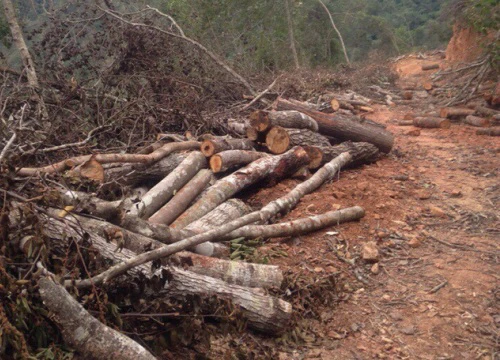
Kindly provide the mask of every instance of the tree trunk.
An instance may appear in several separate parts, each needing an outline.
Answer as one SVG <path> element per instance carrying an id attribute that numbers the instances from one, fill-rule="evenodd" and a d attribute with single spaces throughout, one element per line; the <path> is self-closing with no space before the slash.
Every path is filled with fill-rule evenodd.
<path id="1" fill-rule="evenodd" d="M 211 157 L 209 162 L 211 170 L 216 173 L 224 172 L 228 170 L 236 167 L 240 167 L 248 164 L 260 158 L 264 157 L 269 155 L 264 153 L 255 151 L 235 150 L 228 150 L 216 154 Z"/>
<path id="2" fill-rule="evenodd" d="M 23 64 L 26 71 L 29 86 L 31 87 L 36 98 L 42 119 L 47 120 L 49 116 L 43 99 L 38 92 L 40 89 L 37 75 L 34 63 L 30 54 L 17 19 L 14 6 L 11 0 L 3 0 L 3 5 L 4 13 L 10 29 L 13 41 L 15 45 L 20 53 Z"/>
<path id="3" fill-rule="evenodd" d="M 475 114 L 475 110 L 466 108 L 456 108 L 448 107 L 446 108 L 441 108 L 440 111 L 440 117 L 445 118 L 465 117 L 466 116 Z"/>
<path id="4" fill-rule="evenodd" d="M 157 358 L 151 354 L 136 342 L 119 332 L 101 323 L 90 314 L 60 285 L 50 278 L 41 278 L 39 282 L 39 292 L 44 304 L 49 311 L 49 316 L 59 327 L 66 343 L 73 348 L 86 359 L 93 359 L 97 360 L 106 359 L 153 360 Z"/>
<path id="5" fill-rule="evenodd" d="M 286 129 L 289 136 L 290 142 L 290 146 L 299 146 L 306 145 L 320 147 L 325 146 L 329 146 L 331 145 L 328 139 L 324 136 L 310 130 L 304 129 Z"/>
<path id="6" fill-rule="evenodd" d="M 298 56 L 295 44 L 295 39 L 294 35 L 292 18 L 291 16 L 289 0 L 284 0 L 285 4 L 285 8 L 287 19 L 288 31 L 290 46 L 293 56 L 295 67 L 297 69 L 301 68 L 300 67 Z"/>
<path id="7" fill-rule="evenodd" d="M 335 31 L 339 37 L 343 51 L 346 62 L 350 65 L 350 61 L 348 57 L 346 48 L 344 43 L 343 38 L 340 32 L 336 26 L 334 22 L 333 18 L 330 12 L 322 0 L 318 0 L 325 11 L 328 15 L 332 26 Z"/>
<path id="8" fill-rule="evenodd" d="M 184 186 L 177 192 L 175 194 L 171 200 L 169 201 L 147 220 L 154 223 L 169 225 L 184 211 L 186 210 L 191 203 L 208 185 L 211 180 L 214 179 L 212 172 L 207 169 L 202 169 Z"/>
<path id="9" fill-rule="evenodd" d="M 135 204 L 130 210 L 131 214 L 146 218 L 150 217 L 153 214 L 159 209 L 172 197 L 174 193 L 191 180 L 198 171 L 207 166 L 207 161 L 201 152 L 192 152 L 179 166 L 145 194 L 139 203 Z"/>
<path id="10" fill-rule="evenodd" d="M 323 158 L 322 162 L 327 163 L 341 154 L 345 152 L 349 152 L 352 157 L 352 161 L 348 164 L 352 167 L 374 162 L 378 159 L 380 154 L 377 148 L 373 144 L 365 143 L 360 143 L 344 142 L 343 144 L 327 147 L 321 147 L 320 149 L 323 153 Z"/>
<path id="11" fill-rule="evenodd" d="M 477 135 L 481 135 L 496 136 L 500 136 L 500 127 L 492 127 L 490 128 L 478 129 L 476 132 Z"/>
<path id="12" fill-rule="evenodd" d="M 254 150 L 253 147 L 254 146 L 253 142 L 248 139 L 232 139 L 215 138 L 209 139 L 203 141 L 201 145 L 201 151 L 206 157 L 210 157 L 215 154 L 223 151 L 232 150 Z"/>
<path id="13" fill-rule="evenodd" d="M 274 154 L 282 154 L 288 150 L 290 146 L 290 139 L 288 133 L 286 129 L 279 126 L 273 126 L 266 134 L 265 143 L 269 151 Z"/>
<path id="14" fill-rule="evenodd" d="M 271 111 L 269 112 L 261 110 L 253 112 L 250 116 L 250 125 L 259 132 L 265 132 L 274 126 L 280 126 L 285 128 L 308 129 L 317 132 L 318 130 L 318 123 L 310 117 L 298 111 Z"/>
<path id="15" fill-rule="evenodd" d="M 280 156 L 272 156 L 259 159 L 251 163 L 247 166 L 220 180 L 207 190 L 205 194 L 194 204 L 179 217 L 172 225 L 173 228 L 182 229 L 192 222 L 200 218 L 238 192 L 251 185 L 265 178 L 274 173 L 281 174 L 288 171 L 293 172 L 309 161 L 308 156 L 304 149 L 297 147 Z"/>
<path id="16" fill-rule="evenodd" d="M 295 110 L 300 111 L 312 117 L 318 124 L 319 128 L 319 132 L 325 135 L 332 136 L 341 140 L 349 140 L 357 142 L 366 142 L 371 143 L 378 147 L 380 151 L 387 153 L 391 151 L 394 141 L 393 135 L 389 132 L 377 126 L 366 124 L 361 124 L 343 115 L 337 114 L 330 115 L 311 110 L 283 99 L 277 99 L 277 106 L 279 110 Z"/>
<path id="17" fill-rule="evenodd" d="M 101 164 L 110 163 L 117 163 L 122 162 L 127 163 L 134 163 L 151 164 L 162 159 L 173 152 L 184 150 L 193 150 L 199 148 L 200 143 L 195 141 L 187 141 L 185 142 L 169 143 L 149 154 L 105 154 L 87 155 L 79 156 L 64 160 L 44 167 L 34 168 L 22 168 L 17 170 L 20 176 L 32 176 L 41 173 L 54 173 L 63 171 L 77 166 L 93 159 Z"/>
<path id="18" fill-rule="evenodd" d="M 417 127 L 424 128 L 439 128 L 448 129 L 451 127 L 451 123 L 448 119 L 444 118 L 434 117 L 416 117 L 413 121 L 413 125 Z"/>
<path id="19" fill-rule="evenodd" d="M 477 127 L 487 127 L 490 125 L 489 120 L 484 118 L 472 115 L 468 115 L 465 119 L 464 122 L 469 125 Z"/>

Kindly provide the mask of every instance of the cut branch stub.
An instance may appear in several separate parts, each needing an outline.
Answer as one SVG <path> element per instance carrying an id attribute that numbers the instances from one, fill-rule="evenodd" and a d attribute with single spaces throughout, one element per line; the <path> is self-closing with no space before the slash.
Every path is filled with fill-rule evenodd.
<path id="1" fill-rule="evenodd" d="M 206 157 L 210 157 L 217 153 L 224 151 L 231 150 L 253 150 L 254 143 L 248 139 L 232 139 L 215 138 L 204 140 L 201 145 L 201 151 Z"/>

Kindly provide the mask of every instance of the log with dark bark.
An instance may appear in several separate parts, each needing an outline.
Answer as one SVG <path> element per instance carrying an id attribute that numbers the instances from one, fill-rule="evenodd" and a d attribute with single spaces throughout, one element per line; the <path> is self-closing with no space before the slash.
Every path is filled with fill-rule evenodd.
<path id="1" fill-rule="evenodd" d="M 153 223 L 158 223 L 168 225 L 172 223 L 182 212 L 186 210 L 191 203 L 208 185 L 214 178 L 214 177 L 211 171 L 207 169 L 202 169 L 185 185 L 180 190 L 176 192 L 172 199 L 169 201 L 147 220 Z"/>
<path id="2" fill-rule="evenodd" d="M 305 146 L 302 146 L 307 153 L 310 160 L 308 166 L 307 164 L 307 169 L 312 170 L 319 168 L 323 163 L 323 153 L 320 148 L 320 147 L 304 145 Z"/>
<path id="3" fill-rule="evenodd" d="M 398 120 L 396 124 L 399 126 L 413 126 L 414 124 L 413 120 L 400 120 L 399 122 Z"/>
<path id="4" fill-rule="evenodd" d="M 475 112 L 475 110 L 466 108 L 445 107 L 440 109 L 440 117 L 445 118 L 450 118 L 465 117 L 469 115 L 473 115 Z"/>
<path id="5" fill-rule="evenodd" d="M 207 157 L 210 157 L 215 154 L 223 151 L 232 150 L 253 150 L 254 143 L 248 139 L 233 139 L 215 138 L 211 138 L 203 141 L 200 148 L 202 153 Z"/>
<path id="6" fill-rule="evenodd" d="M 66 343 L 77 351 L 83 358 L 96 360 L 105 359 L 153 360 L 157 358 L 133 340 L 119 332 L 103 324 L 96 319 L 79 304 L 62 286 L 58 284 L 52 279 L 45 276 L 39 280 L 39 292 L 44 304 L 49 311 L 48 315 L 59 327 Z"/>
<path id="7" fill-rule="evenodd" d="M 341 154 L 345 152 L 349 152 L 352 156 L 352 160 L 348 165 L 353 167 L 374 162 L 380 157 L 380 153 L 376 146 L 372 144 L 360 142 L 359 143 L 347 142 L 341 143 L 343 144 L 327 147 L 321 147 L 320 149 L 323 154 L 323 158 L 322 162 L 327 163 Z"/>
<path id="8" fill-rule="evenodd" d="M 108 154 L 86 155 L 75 157 L 61 161 L 57 163 L 37 168 L 22 168 L 17 170 L 18 175 L 23 176 L 30 176 L 35 175 L 38 173 L 54 173 L 63 171 L 77 166 L 88 161 L 92 158 L 93 159 L 101 164 L 110 163 L 117 163 L 121 162 L 126 163 L 132 163 L 151 164 L 160 160 L 175 151 L 188 150 L 192 150 L 197 149 L 200 145 L 200 143 L 195 141 L 186 141 L 166 144 L 149 154 Z"/>
<path id="9" fill-rule="evenodd" d="M 476 114 L 481 116 L 488 117 L 492 117 L 496 115 L 500 114 L 500 111 L 483 106 L 476 106 L 475 109 L 476 110 Z"/>
<path id="10" fill-rule="evenodd" d="M 188 153 L 173 153 L 152 165 L 134 164 L 128 164 L 113 168 L 105 169 L 104 174 L 105 182 L 115 182 L 121 185 L 134 186 L 145 183 L 154 183 L 162 179 L 171 172 L 187 157 Z"/>
<path id="11" fill-rule="evenodd" d="M 257 132 L 265 132 L 274 126 L 279 126 L 284 128 L 307 129 L 317 132 L 318 130 L 318 123 L 310 117 L 298 111 L 267 111 L 259 110 L 252 113 L 250 117 L 250 124 Z"/>
<path id="12" fill-rule="evenodd" d="M 211 157 L 209 162 L 211 170 L 215 173 L 224 172 L 230 169 L 243 166 L 248 164 L 262 157 L 269 156 L 266 154 L 261 152 L 241 150 L 228 150 L 216 154 Z"/>
<path id="13" fill-rule="evenodd" d="M 150 265 L 142 264 L 133 267 L 128 271 L 127 275 L 117 279 L 117 285 L 127 287 L 135 283 L 140 292 L 141 298 L 146 300 L 172 297 L 182 299 L 187 295 L 194 295 L 202 297 L 209 297 L 213 296 L 230 301 L 241 309 L 242 314 L 247 321 L 248 326 L 254 329 L 274 334 L 284 331 L 289 323 L 292 311 L 291 305 L 284 301 L 270 296 L 260 289 L 256 288 L 250 288 L 231 284 L 219 279 L 170 266 L 162 266 L 157 270 L 153 272 Z M 81 225 L 69 219 L 59 220 L 41 215 L 41 219 L 45 221 L 43 232 L 51 241 L 52 246 L 61 248 L 62 256 L 69 241 L 83 241 L 81 234 Z M 125 248 L 117 252 L 117 245 L 108 241 L 94 231 L 87 231 L 89 241 L 103 259 L 115 264 L 119 264 L 141 256 Z M 78 283 L 67 279 L 65 286 L 70 287 Z M 156 249 L 157 251 L 167 247 Z"/>
<path id="14" fill-rule="evenodd" d="M 198 219 L 231 197 L 238 192 L 249 186 L 270 176 L 279 176 L 282 174 L 289 174 L 297 170 L 302 166 L 308 163 L 309 159 L 305 150 L 299 146 L 282 155 L 266 157 L 257 160 L 251 163 L 247 166 L 220 180 L 207 190 L 203 196 L 180 216 L 171 226 L 180 230 L 192 222 Z"/>
<path id="15" fill-rule="evenodd" d="M 72 282 L 68 283 L 83 288 L 98 285 L 102 283 L 106 283 L 115 278 L 126 273 L 131 270 L 148 262 L 157 260 L 171 255 L 186 249 L 208 241 L 212 241 L 241 227 L 259 221 L 266 222 L 278 213 L 284 213 L 289 211 L 296 206 L 302 197 L 314 191 L 326 181 L 330 180 L 336 175 L 338 171 L 352 160 L 350 153 L 344 153 L 326 164 L 307 180 L 297 186 L 286 195 L 276 200 L 271 202 L 258 211 L 253 212 L 238 219 L 232 221 L 210 231 L 182 240 L 178 242 L 140 255 L 113 266 L 107 270 L 89 279 Z"/>
<path id="16" fill-rule="evenodd" d="M 366 124 L 361 124 L 344 115 L 336 114 L 330 115 L 311 110 L 307 108 L 279 98 L 276 103 L 278 110 L 295 110 L 300 111 L 312 117 L 318 124 L 320 133 L 343 140 L 350 140 L 358 142 L 368 142 L 373 144 L 378 147 L 381 152 L 390 152 L 394 142 L 394 138 L 391 133 L 379 127 Z"/>
<path id="17" fill-rule="evenodd" d="M 441 68 L 440 67 L 439 63 L 434 63 L 430 64 L 422 65 L 422 70 L 425 71 L 437 69 Z"/>
<path id="18" fill-rule="evenodd" d="M 304 145 L 320 147 L 325 146 L 330 146 L 330 143 L 327 137 L 307 129 L 286 129 L 289 136 L 290 142 L 290 146 L 300 146 Z"/>
<path id="19" fill-rule="evenodd" d="M 287 131 L 285 128 L 278 126 L 273 126 L 266 134 L 265 139 L 265 143 L 269 151 L 274 154 L 281 154 L 288 150 L 290 146 L 290 139 Z"/>
<path id="20" fill-rule="evenodd" d="M 193 152 L 187 156 L 177 168 L 151 189 L 142 197 L 141 201 L 134 205 L 130 210 L 131 213 L 138 216 L 148 218 L 153 214 L 173 196 L 174 192 L 178 190 L 192 179 L 198 171 L 207 166 L 207 161 L 201 152 Z"/>
<path id="21" fill-rule="evenodd" d="M 490 128 L 478 129 L 476 132 L 477 135 L 497 136 L 500 136 L 500 127 L 492 127 Z"/>
<path id="22" fill-rule="evenodd" d="M 469 115 L 465 118 L 464 123 L 465 123 L 472 126 L 479 127 L 486 127 L 490 125 L 490 123 L 488 119 L 472 115 Z"/>
<path id="23" fill-rule="evenodd" d="M 451 123 L 448 119 L 444 118 L 434 117 L 416 117 L 413 121 L 413 125 L 417 127 L 424 128 L 439 128 L 448 129 L 451 127 Z"/>

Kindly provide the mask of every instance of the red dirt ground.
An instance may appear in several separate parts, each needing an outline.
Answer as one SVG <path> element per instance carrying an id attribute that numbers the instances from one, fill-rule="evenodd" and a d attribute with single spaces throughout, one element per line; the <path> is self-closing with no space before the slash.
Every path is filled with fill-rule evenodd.
<path id="1" fill-rule="evenodd" d="M 286 257 L 273 257 L 271 263 L 280 265 L 292 273 L 300 273 L 320 280 L 332 274 L 338 274 L 344 295 L 340 301 L 320 306 L 321 320 L 306 320 L 311 339 L 302 346 L 281 348 L 279 358 L 287 359 L 498 359 L 499 293 L 499 226 L 498 203 L 500 196 L 498 173 L 500 166 L 497 155 L 500 149 L 498 138 L 477 136 L 473 128 L 455 123 L 450 129 L 422 129 L 419 136 L 407 135 L 414 128 L 395 126 L 391 120 L 400 119 L 407 113 L 418 113 L 432 107 L 431 102 L 424 99 L 416 108 L 376 106 L 376 111 L 368 117 L 387 125 L 396 137 L 394 150 L 375 164 L 341 172 L 339 180 L 323 186 L 316 192 L 307 196 L 285 219 L 291 219 L 358 204 L 366 209 L 366 215 L 360 222 L 345 224 L 285 242 L 276 239 L 258 250 L 260 254 L 288 253 Z M 423 63 L 430 61 L 444 61 L 436 58 L 421 60 L 408 57 L 394 64 L 401 80 L 411 79 L 420 83 L 430 75 L 420 70 Z M 249 200 L 255 204 L 264 203 L 285 193 L 296 184 L 296 180 L 288 180 L 271 189 L 263 189 Z M 360 258 L 362 247 L 367 241 L 376 241 L 380 253 L 379 272 Z M 354 265 L 341 261 L 339 257 L 355 260 Z M 271 339 L 262 339 L 262 344 L 271 346 Z"/>

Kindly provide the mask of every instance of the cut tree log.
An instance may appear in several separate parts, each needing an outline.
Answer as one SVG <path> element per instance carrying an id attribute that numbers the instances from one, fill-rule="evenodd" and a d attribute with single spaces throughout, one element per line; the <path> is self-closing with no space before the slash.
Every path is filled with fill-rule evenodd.
<path id="1" fill-rule="evenodd" d="M 282 154 L 289 149 L 290 145 L 290 139 L 287 131 L 285 128 L 278 126 L 273 126 L 266 134 L 265 139 L 265 143 L 269 151 L 274 154 Z"/>
<path id="2" fill-rule="evenodd" d="M 448 119 L 444 118 L 434 117 L 416 117 L 413 121 L 413 125 L 417 127 L 424 128 L 439 128 L 448 129 L 451 127 L 451 123 Z"/>
<path id="3" fill-rule="evenodd" d="M 475 110 L 466 108 L 445 107 L 440 109 L 440 117 L 444 118 L 448 118 L 465 117 L 469 115 L 473 115 L 475 112 Z"/>
<path id="4" fill-rule="evenodd" d="M 425 71 L 437 69 L 441 68 L 440 67 L 439 63 L 431 63 L 433 64 L 428 64 L 422 65 L 422 70 Z"/>
<path id="5" fill-rule="evenodd" d="M 165 144 L 165 145 L 149 154 L 106 154 L 86 155 L 75 157 L 42 167 L 34 168 L 21 168 L 16 170 L 19 176 L 32 176 L 38 173 L 52 173 L 61 172 L 68 169 L 73 168 L 92 159 L 93 159 L 101 164 L 110 163 L 117 163 L 121 162 L 126 163 L 132 163 L 151 164 L 160 160 L 175 151 L 188 150 L 193 150 L 199 148 L 200 143 L 195 141 L 188 141 L 184 142 L 178 142 Z"/>
<path id="6" fill-rule="evenodd" d="M 478 129 L 476 132 L 477 135 L 497 136 L 500 136 L 500 127 L 492 127 L 490 128 Z"/>
<path id="7" fill-rule="evenodd" d="M 319 149 L 323 152 L 323 157 L 322 162 L 327 163 L 331 161 L 337 157 L 341 154 L 345 152 L 349 152 L 351 154 L 352 158 L 351 162 L 348 165 L 353 167 L 374 162 L 380 157 L 380 153 L 376 146 L 372 144 L 360 142 L 359 143 L 347 142 L 341 143 L 343 144 L 327 147 L 322 147 Z"/>
<path id="8" fill-rule="evenodd" d="M 304 145 L 305 146 L 302 146 L 307 153 L 310 161 L 306 168 L 306 169 L 313 170 L 319 168 L 323 163 L 323 153 L 320 148 L 320 147 Z M 304 172 L 307 178 L 307 172 L 302 171 Z"/>
<path id="9" fill-rule="evenodd" d="M 220 180 L 210 187 L 201 198 L 181 215 L 171 226 L 177 229 L 182 229 L 192 222 L 200 218 L 216 207 L 224 202 L 238 192 L 251 185 L 272 175 L 277 176 L 293 173 L 301 167 L 309 162 L 308 154 L 302 147 L 296 147 L 281 155 L 265 157 L 257 160 L 251 163 L 247 166 Z"/>
<path id="10" fill-rule="evenodd" d="M 227 150 L 216 154 L 211 157 L 209 162 L 211 170 L 215 173 L 225 172 L 225 171 L 248 164 L 260 158 L 264 157 L 269 155 L 264 153 L 255 151 L 237 150 Z"/>
<path id="11" fill-rule="evenodd" d="M 331 145 L 327 137 L 307 129 L 285 129 L 288 134 L 290 143 L 290 146 L 300 146 L 304 145 L 320 147 L 323 146 L 329 146 Z"/>
<path id="12" fill-rule="evenodd" d="M 198 171 L 207 166 L 207 162 L 202 153 L 196 151 L 189 154 L 175 170 L 169 174 L 161 181 L 146 193 L 141 200 L 130 209 L 131 214 L 146 218 L 149 217 L 159 209 L 173 196 L 174 192 L 178 190 L 192 179 Z"/>
<path id="13" fill-rule="evenodd" d="M 491 124 L 490 123 L 488 119 L 472 115 L 468 115 L 465 119 L 464 122 L 469 125 L 477 127 L 487 127 Z"/>
<path id="14" fill-rule="evenodd" d="M 413 120 L 400 120 L 399 122 L 398 120 L 396 124 L 399 126 L 413 126 L 414 123 Z"/>
<path id="15" fill-rule="evenodd" d="M 312 192 L 322 185 L 324 182 L 332 179 L 342 167 L 349 163 L 353 159 L 349 153 L 343 153 L 325 165 L 320 169 L 310 178 L 297 186 L 286 195 L 268 204 L 260 210 L 251 213 L 217 228 L 201 234 L 182 240 L 178 242 L 140 255 L 113 266 L 107 270 L 89 279 L 77 281 L 69 281 L 68 286 L 73 285 L 82 288 L 94 286 L 104 283 L 108 283 L 112 279 L 124 274 L 131 270 L 148 262 L 163 258 L 186 249 L 208 241 L 212 241 L 241 227 L 259 221 L 265 222 L 277 214 L 287 212 L 297 205 L 302 197 Z"/>
<path id="16" fill-rule="evenodd" d="M 215 138 L 207 139 L 203 141 L 200 148 L 202 153 L 207 157 L 210 157 L 215 154 L 223 151 L 232 150 L 254 150 L 254 143 L 248 139 L 233 139 Z"/>
<path id="17" fill-rule="evenodd" d="M 496 115 L 500 114 L 500 111 L 483 106 L 476 106 L 475 108 L 477 116 L 478 115 L 488 117 L 492 117 Z"/>
<path id="18" fill-rule="evenodd" d="M 428 81 L 424 82 L 422 86 L 423 86 L 423 88 L 427 91 L 431 91 L 433 88 L 433 83 L 431 81 Z"/>
<path id="19" fill-rule="evenodd" d="M 257 132 L 266 132 L 274 126 L 279 126 L 284 128 L 307 129 L 317 132 L 318 130 L 318 123 L 310 117 L 298 111 L 267 111 L 259 110 L 254 112 L 250 116 L 250 124 Z"/>
<path id="20" fill-rule="evenodd" d="M 185 185 L 177 192 L 175 194 L 171 200 L 169 201 L 148 219 L 149 222 L 170 225 L 182 212 L 186 210 L 191 203 L 208 185 L 214 178 L 214 177 L 211 171 L 207 169 L 202 169 Z"/>
<path id="21" fill-rule="evenodd" d="M 391 151 L 394 141 L 393 135 L 389 132 L 379 127 L 371 125 L 359 123 L 343 115 L 338 114 L 330 115 L 311 110 L 305 107 L 298 105 L 286 100 L 278 98 L 276 105 L 279 110 L 295 110 L 300 111 L 312 117 L 318 124 L 319 128 L 319 132 L 325 135 L 332 136 L 341 140 L 349 140 L 359 142 L 368 142 L 373 144 L 379 148 L 383 152 L 387 153 Z"/>
<path id="22" fill-rule="evenodd" d="M 227 128 L 232 131 L 238 135 L 245 136 L 246 134 L 247 129 L 249 126 L 250 125 L 246 122 L 230 121 L 228 121 Z"/>
<path id="23" fill-rule="evenodd" d="M 134 164 L 128 164 L 104 170 L 104 178 L 105 182 L 115 182 L 122 185 L 129 186 L 136 186 L 145 183 L 154 183 L 159 181 L 174 170 L 187 156 L 187 153 L 173 153 L 152 165 Z"/>
<path id="24" fill-rule="evenodd" d="M 241 309 L 242 314 L 247 321 L 248 326 L 254 329 L 269 333 L 276 334 L 285 330 L 291 318 L 292 308 L 290 304 L 282 300 L 270 296 L 260 289 L 229 284 L 224 281 L 207 276 L 169 266 L 162 266 L 157 270 L 153 272 L 150 265 L 138 264 L 127 271 L 127 276 L 118 279 L 118 285 L 129 287 L 133 284 L 141 291 L 140 296 L 144 298 L 164 299 L 170 297 L 182 299 L 187 295 L 199 296 L 203 298 L 213 296 L 230 301 Z M 61 247 L 61 255 L 64 255 L 69 241 L 83 241 L 80 224 L 65 219 L 61 221 L 41 215 L 46 225 L 42 230 L 51 240 L 51 245 Z M 139 255 L 125 248 L 118 252 L 116 244 L 109 242 L 103 237 L 92 231 L 88 231 L 88 240 L 103 259 L 115 264 L 123 264 L 146 254 Z M 71 287 L 78 283 L 71 280 L 65 280 L 65 287 Z M 152 251 L 159 251 L 169 248 L 165 246 Z M 169 246 L 178 246 L 178 243 Z"/>
<path id="25" fill-rule="evenodd" d="M 39 280 L 39 292 L 44 304 L 49 311 L 50 319 L 56 323 L 60 329 L 66 343 L 73 348 L 83 357 L 96 360 L 105 359 L 146 360 L 153 360 L 157 358 L 133 340 L 119 332 L 105 325 L 96 319 L 88 312 L 60 285 L 50 278 L 44 277 Z"/>
<path id="26" fill-rule="evenodd" d="M 404 91 L 402 94 L 402 98 L 405 100 L 412 100 L 413 98 L 413 91 Z"/>

